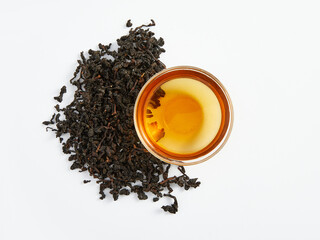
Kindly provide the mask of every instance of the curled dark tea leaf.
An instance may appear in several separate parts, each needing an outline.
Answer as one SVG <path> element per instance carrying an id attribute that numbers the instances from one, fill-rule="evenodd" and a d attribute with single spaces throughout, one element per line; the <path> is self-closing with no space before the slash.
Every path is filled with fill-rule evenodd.
<path id="1" fill-rule="evenodd" d="M 132 26 L 131 19 L 129 19 L 126 24 L 126 27 L 131 27 Z"/>
<path id="2" fill-rule="evenodd" d="M 62 102 L 64 93 L 66 93 L 66 86 L 63 86 L 60 91 L 60 92 L 59 96 L 53 98 L 59 102 Z"/>
<path id="3" fill-rule="evenodd" d="M 174 199 L 174 200 L 173 204 L 169 205 L 162 206 L 162 209 L 167 212 L 169 212 L 175 214 L 178 210 L 178 203 L 176 197 L 170 194 L 164 194 L 164 196 L 169 197 L 173 199 Z"/>

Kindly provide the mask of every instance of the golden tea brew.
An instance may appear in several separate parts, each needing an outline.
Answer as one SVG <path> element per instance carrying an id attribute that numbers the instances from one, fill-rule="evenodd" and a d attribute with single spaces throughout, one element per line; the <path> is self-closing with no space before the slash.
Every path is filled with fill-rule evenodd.
<path id="1" fill-rule="evenodd" d="M 158 146 L 170 152 L 181 154 L 189 154 L 199 151 L 207 146 L 214 138 L 217 134 L 221 124 L 221 110 L 219 102 L 215 94 L 211 89 L 201 82 L 190 78 L 176 78 L 162 84 L 155 92 L 151 98 L 146 109 L 144 121 L 145 127 L 150 138 L 158 144 Z"/>
<path id="2" fill-rule="evenodd" d="M 148 151 L 158 158 L 168 163 L 180 165 L 193 165 L 207 160 L 218 152 L 225 144 L 231 132 L 233 121 L 233 110 L 231 100 L 226 90 L 217 78 L 211 74 L 201 69 L 188 66 L 182 66 L 165 69 L 151 77 L 151 78 L 143 87 L 140 91 L 135 104 L 134 115 L 134 121 L 136 132 L 139 138 Z"/>

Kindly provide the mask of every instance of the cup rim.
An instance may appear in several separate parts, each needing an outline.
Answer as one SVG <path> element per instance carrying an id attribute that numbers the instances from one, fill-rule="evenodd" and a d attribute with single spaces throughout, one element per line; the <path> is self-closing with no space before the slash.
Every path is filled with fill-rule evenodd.
<path id="1" fill-rule="evenodd" d="M 221 82 L 212 74 L 202 69 L 196 67 L 190 66 L 177 66 L 164 69 L 151 77 L 144 85 L 141 89 L 136 99 L 134 109 L 134 122 L 135 130 L 141 142 L 148 151 L 153 155 L 159 159 L 165 162 L 176 165 L 185 166 L 193 165 L 198 164 L 204 162 L 208 160 L 218 153 L 225 145 L 230 136 L 233 126 L 234 118 L 234 114 L 232 102 L 230 97 L 227 91 Z M 152 82 L 156 80 L 161 76 L 176 71 L 180 71 L 182 70 L 187 70 L 197 72 L 201 74 L 206 76 L 215 82 L 222 92 L 226 100 L 229 113 L 229 120 L 228 125 L 226 131 L 223 136 L 219 143 L 207 153 L 199 157 L 192 159 L 185 160 L 181 160 L 174 158 L 164 156 L 160 154 L 149 146 L 146 142 L 145 138 L 141 132 L 139 127 L 138 120 L 138 107 L 141 97 L 145 90 Z"/>

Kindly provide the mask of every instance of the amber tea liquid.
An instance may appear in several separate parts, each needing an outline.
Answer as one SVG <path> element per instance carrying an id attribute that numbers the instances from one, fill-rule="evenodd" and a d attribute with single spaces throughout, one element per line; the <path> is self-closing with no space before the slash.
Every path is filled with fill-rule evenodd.
<path id="1" fill-rule="evenodd" d="M 223 147 L 230 134 L 232 128 L 233 118 L 232 104 L 229 96 L 222 84 L 214 76 L 207 72 L 198 68 L 183 66 L 166 69 L 152 77 L 141 90 L 136 100 L 134 118 L 136 131 L 140 139 L 147 150 L 160 159 L 167 162 L 179 165 L 190 165 L 206 161 Z"/>
<path id="2" fill-rule="evenodd" d="M 162 84 L 156 91 L 149 101 L 145 114 L 144 123 L 148 136 L 160 147 L 167 151 L 179 154 L 188 154 L 197 152 L 206 147 L 216 136 L 220 127 L 222 114 L 219 102 L 215 94 L 211 89 L 201 82 L 190 78 L 176 78 Z"/>

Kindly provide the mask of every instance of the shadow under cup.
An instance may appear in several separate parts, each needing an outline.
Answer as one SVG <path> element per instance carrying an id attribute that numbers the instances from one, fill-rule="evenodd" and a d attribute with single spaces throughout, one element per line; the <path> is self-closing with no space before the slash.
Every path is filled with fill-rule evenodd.
<path id="1" fill-rule="evenodd" d="M 179 66 L 165 69 L 151 77 L 150 79 L 143 87 L 140 91 L 135 103 L 134 114 L 134 123 L 137 134 L 142 143 L 150 153 L 159 159 L 168 163 L 178 165 L 192 165 L 201 163 L 209 159 L 221 150 L 221 149 L 225 144 L 229 137 L 232 129 L 233 121 L 233 109 L 231 100 L 226 90 L 219 80 L 207 71 L 195 67 L 185 66 Z M 217 98 L 219 102 L 221 110 L 221 123 L 218 132 L 210 143 L 205 147 L 195 153 L 182 154 L 171 152 L 159 146 L 154 140 L 149 137 L 145 124 L 145 120 L 147 107 L 151 98 L 159 87 L 163 84 L 169 81 L 178 78 L 187 78 L 196 80 L 201 82 L 211 89 Z"/>

